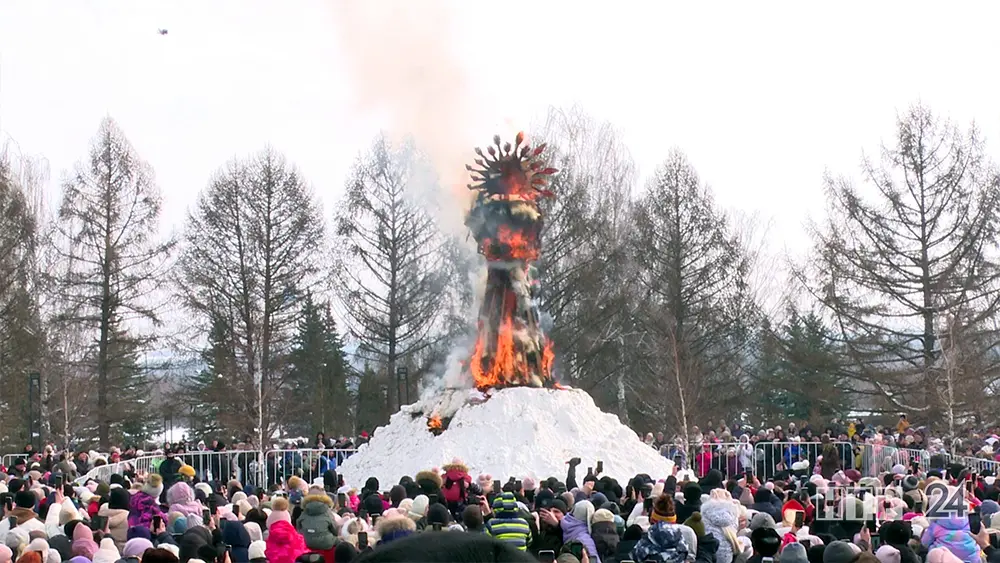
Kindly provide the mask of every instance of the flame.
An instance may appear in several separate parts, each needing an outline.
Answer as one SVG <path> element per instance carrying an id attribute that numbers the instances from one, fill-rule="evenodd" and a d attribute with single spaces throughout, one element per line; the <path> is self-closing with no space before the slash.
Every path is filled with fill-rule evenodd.
<path id="1" fill-rule="evenodd" d="M 430 416 L 428 420 L 427 425 L 430 430 L 442 430 L 442 421 L 440 417 L 436 412 Z"/>
<path id="2" fill-rule="evenodd" d="M 551 341 L 546 341 L 543 350 L 541 360 L 541 369 L 544 378 L 549 379 L 551 378 L 552 365 L 555 359 L 555 355 Z"/>
<path id="3" fill-rule="evenodd" d="M 489 260 L 511 260 L 536 261 L 539 256 L 539 248 L 536 237 L 517 231 L 506 225 L 498 226 L 496 239 L 485 238 L 480 245 L 480 252 Z"/>

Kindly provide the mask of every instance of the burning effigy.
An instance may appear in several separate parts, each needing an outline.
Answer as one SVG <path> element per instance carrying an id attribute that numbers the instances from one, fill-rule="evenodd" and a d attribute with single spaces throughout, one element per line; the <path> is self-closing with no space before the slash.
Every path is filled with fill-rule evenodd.
<path id="1" fill-rule="evenodd" d="M 554 357 L 552 346 L 539 325 L 537 269 L 531 264 L 540 256 L 540 240 L 544 219 L 539 204 L 540 199 L 554 197 L 548 186 L 551 177 L 558 169 L 548 167 L 544 158 L 545 143 L 533 148 L 524 143 L 524 133 L 517 133 L 514 144 L 501 142 L 500 136 L 494 136 L 494 146 L 476 150 L 475 166 L 467 165 L 474 181 L 468 188 L 478 193 L 465 222 L 488 264 L 486 288 L 479 315 L 477 341 L 467 367 L 478 390 L 518 386 L 539 387 L 554 385 L 552 369 Z"/>

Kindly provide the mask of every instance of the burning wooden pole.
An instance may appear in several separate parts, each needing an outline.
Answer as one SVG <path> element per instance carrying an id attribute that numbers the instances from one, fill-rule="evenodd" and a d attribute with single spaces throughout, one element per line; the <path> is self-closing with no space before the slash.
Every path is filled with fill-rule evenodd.
<path id="1" fill-rule="evenodd" d="M 518 133 L 514 144 L 501 142 L 500 136 L 493 137 L 494 145 L 483 151 L 477 148 L 476 167 L 466 166 L 475 181 L 469 188 L 479 192 L 466 220 L 481 254 L 487 258 L 489 270 L 486 290 L 478 321 L 478 337 L 469 368 L 478 389 L 513 386 L 539 387 L 552 384 L 553 349 L 540 327 L 536 302 L 538 290 L 537 270 L 530 264 L 539 258 L 543 218 L 538 202 L 541 198 L 551 198 L 555 195 L 546 188 L 550 177 L 558 170 L 546 166 L 543 156 L 545 144 L 532 148 L 524 143 L 524 133 Z"/>

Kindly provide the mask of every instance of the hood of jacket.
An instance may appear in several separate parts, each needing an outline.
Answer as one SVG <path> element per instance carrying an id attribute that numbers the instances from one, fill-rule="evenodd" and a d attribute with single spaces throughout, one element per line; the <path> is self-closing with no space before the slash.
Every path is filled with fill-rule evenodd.
<path id="1" fill-rule="evenodd" d="M 292 563 L 307 550 L 303 537 L 287 522 L 279 519 L 269 530 L 265 553 L 267 560 L 272 563 Z"/>
<path id="2" fill-rule="evenodd" d="M 22 508 L 18 507 L 13 509 L 10 513 L 10 515 L 15 517 L 18 526 L 22 525 L 27 522 L 33 519 L 37 518 L 37 514 L 33 510 L 26 508 Z"/>
<path id="3" fill-rule="evenodd" d="M 700 512 L 705 522 L 719 528 L 730 527 L 736 529 L 738 526 L 738 518 L 735 505 L 730 502 L 722 500 L 709 500 L 701 505 Z"/>
<path id="4" fill-rule="evenodd" d="M 99 510 L 98 515 L 108 518 L 108 524 L 109 528 L 127 527 L 127 522 L 129 511 L 121 509 L 113 509 L 103 504 Z"/>
<path id="5" fill-rule="evenodd" d="M 679 525 L 663 522 L 658 522 L 650 527 L 645 537 L 638 542 L 632 552 L 632 558 L 637 561 L 643 561 L 654 560 L 666 563 L 682 563 L 687 560 L 689 549 L 685 542 Z"/>
<path id="6" fill-rule="evenodd" d="M 301 502 L 301 506 L 305 514 L 316 516 L 329 512 L 333 509 L 334 504 L 331 498 L 325 494 L 312 494 L 304 497 Z"/>

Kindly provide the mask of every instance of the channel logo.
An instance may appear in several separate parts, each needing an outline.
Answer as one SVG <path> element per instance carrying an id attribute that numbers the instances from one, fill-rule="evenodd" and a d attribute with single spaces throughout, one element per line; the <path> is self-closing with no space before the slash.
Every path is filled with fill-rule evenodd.
<path id="1" fill-rule="evenodd" d="M 928 485 L 916 501 L 911 494 L 910 505 L 906 501 L 902 490 L 899 486 L 877 487 L 830 487 L 818 490 L 814 501 L 816 505 L 814 514 L 816 520 L 856 520 L 863 521 L 876 520 L 881 521 L 902 520 L 905 513 L 914 513 L 921 514 L 929 520 L 957 518 L 967 518 L 971 510 L 967 497 L 970 483 L 964 482 L 955 487 L 942 482 L 935 482 Z"/>

